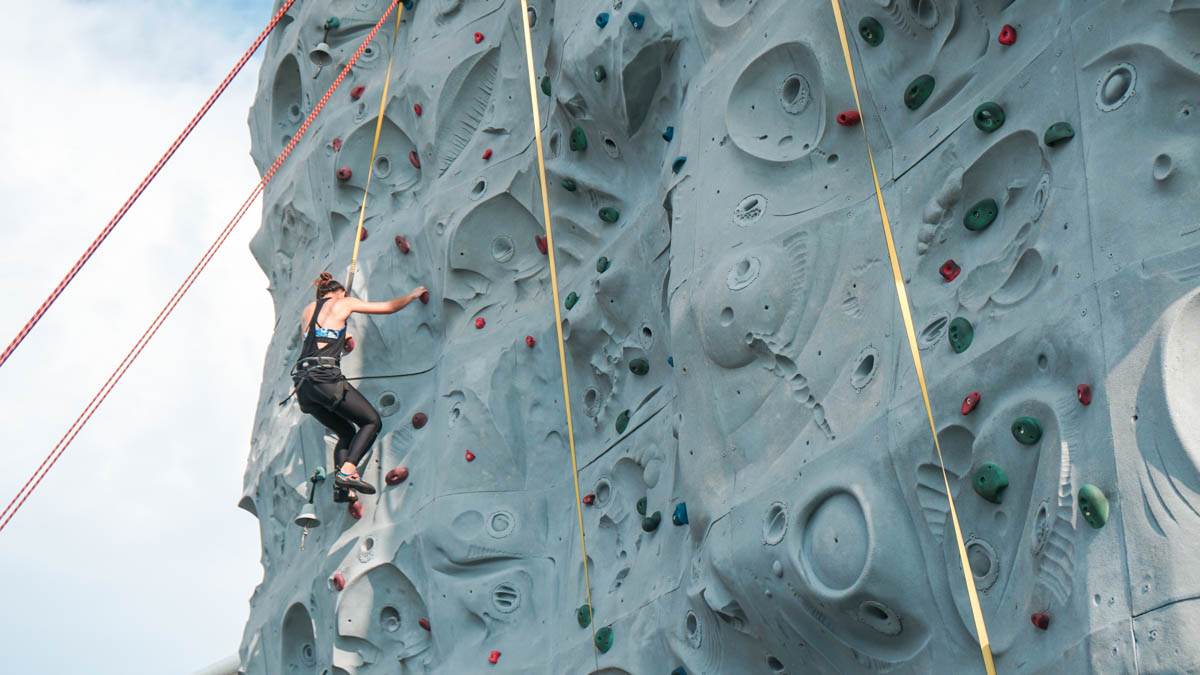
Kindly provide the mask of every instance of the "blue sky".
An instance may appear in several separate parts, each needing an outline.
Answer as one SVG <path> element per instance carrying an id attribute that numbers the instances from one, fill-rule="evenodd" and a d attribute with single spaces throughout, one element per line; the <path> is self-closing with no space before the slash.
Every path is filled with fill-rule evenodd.
<path id="1" fill-rule="evenodd" d="M 274 324 L 266 280 L 247 249 L 259 225 L 260 206 L 256 204 L 170 319 L 42 484 L 0 536 L 0 576 L 7 586 L 0 607 L 0 648 L 7 673 L 190 673 L 237 651 L 253 588 L 261 579 L 257 521 L 237 507 L 262 372 L 262 359 Z M 5 7 L 7 57 L 0 65 L 7 101 L 0 109 L 0 156 L 6 169 L 0 195 L 6 210 L 0 254 L 0 340 L 6 345 L 158 158 L 269 18 L 273 3 L 266 0 L 220 0 L 216 2 L 140 2 L 44 0 Z M 228 220 L 257 180 L 245 118 L 257 84 L 259 60 L 255 58 L 16 353 L 0 370 L 0 414 L 8 441 L 0 494 L 6 504 L 91 398 Z"/>

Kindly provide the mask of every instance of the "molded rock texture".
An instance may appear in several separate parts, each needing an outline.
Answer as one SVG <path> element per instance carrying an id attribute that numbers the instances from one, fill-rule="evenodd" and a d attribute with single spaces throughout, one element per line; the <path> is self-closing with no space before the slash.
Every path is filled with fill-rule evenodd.
<path id="1" fill-rule="evenodd" d="M 843 3 L 863 104 L 862 126 L 836 122 L 854 103 L 829 3 L 788 0 L 534 0 L 530 11 L 561 291 L 578 299 L 562 316 L 582 493 L 596 629 L 611 628 L 612 648 L 600 655 L 577 613 L 586 602 L 547 261 L 534 238 L 544 233 L 520 22 L 526 18 L 516 0 L 418 0 L 393 43 L 388 23 L 269 188 L 252 251 L 268 276 L 279 319 L 269 351 L 241 506 L 261 520 L 263 581 L 255 592 L 240 654 L 244 673 L 704 673 L 981 672 L 940 471 L 898 309 L 863 139 L 867 129 L 894 229 L 949 479 L 999 669 L 1003 672 L 1180 672 L 1200 663 L 1200 190 L 1200 3 L 1190 0 L 1033 1 L 849 0 Z M 301 552 L 300 513 L 314 469 L 331 463 L 332 438 L 285 398 L 300 344 L 298 317 L 321 270 L 345 278 L 389 53 L 396 59 L 354 292 L 379 301 L 427 284 L 433 297 L 392 316 L 354 316 L 347 375 L 406 375 L 357 383 L 382 414 L 384 428 L 362 471 L 379 488 L 357 520 L 318 483 L 315 527 Z M 384 0 L 304 0 L 269 42 L 251 122 L 255 162 L 268 166 L 383 11 Z M 308 58 L 331 14 L 341 22 L 327 37 L 335 63 L 318 73 Z M 857 28 L 869 16 L 883 28 L 882 43 L 871 47 Z M 403 465 L 409 478 L 389 487 L 385 474 Z M 1016 30 L 1012 45 L 998 40 L 1006 23 Z M 941 275 L 950 258 L 962 273 Z"/>

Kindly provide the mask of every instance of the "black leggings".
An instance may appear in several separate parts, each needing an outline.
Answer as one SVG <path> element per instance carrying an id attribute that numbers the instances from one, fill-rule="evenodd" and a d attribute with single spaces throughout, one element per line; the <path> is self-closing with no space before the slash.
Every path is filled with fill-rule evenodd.
<path id="1" fill-rule="evenodd" d="M 338 439 L 334 451 L 335 469 L 340 470 L 343 464 L 348 462 L 357 466 L 371 446 L 381 429 L 381 419 L 378 413 L 362 394 L 347 382 L 319 383 L 306 381 L 298 392 L 302 410 L 312 415 L 326 427 L 335 433 Z M 344 387 L 345 395 L 330 409 L 321 404 L 333 398 L 338 387 Z"/>

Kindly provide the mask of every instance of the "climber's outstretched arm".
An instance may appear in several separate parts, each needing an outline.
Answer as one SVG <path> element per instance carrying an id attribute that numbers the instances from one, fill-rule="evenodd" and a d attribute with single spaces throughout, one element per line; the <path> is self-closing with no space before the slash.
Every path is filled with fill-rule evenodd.
<path id="1" fill-rule="evenodd" d="M 391 314 L 399 311 L 418 298 L 427 290 L 421 285 L 405 296 L 381 302 L 368 302 L 352 297 L 347 297 L 341 300 L 347 314 L 355 312 L 369 314 Z"/>

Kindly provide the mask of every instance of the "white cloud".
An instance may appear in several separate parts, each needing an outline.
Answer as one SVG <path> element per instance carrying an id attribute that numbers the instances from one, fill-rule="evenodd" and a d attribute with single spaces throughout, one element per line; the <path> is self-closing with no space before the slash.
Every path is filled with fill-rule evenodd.
<path id="1" fill-rule="evenodd" d="M 0 574 L 6 583 L 0 646 L 10 672 L 67 673 L 188 673 L 236 651 L 254 586 L 261 579 L 257 522 L 237 506 L 273 315 L 264 277 L 247 250 L 261 211 L 256 204 L 160 332 L 0 538 Z M 6 345 L 138 183 L 269 18 L 273 2 L 257 0 L 223 12 L 210 4 L 47 0 L 6 7 L 8 58 L 0 66 L 7 93 L 0 109 L 0 155 L 7 170 L 0 192 L 6 212 L 0 249 L 0 342 Z M 8 441 L 0 484 L 0 501 L 6 504 L 112 371 L 251 190 L 256 180 L 245 120 L 258 78 L 258 59 L 250 63 L 152 186 L 0 372 L 0 408 Z"/>

